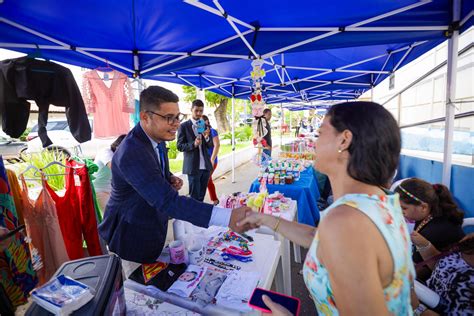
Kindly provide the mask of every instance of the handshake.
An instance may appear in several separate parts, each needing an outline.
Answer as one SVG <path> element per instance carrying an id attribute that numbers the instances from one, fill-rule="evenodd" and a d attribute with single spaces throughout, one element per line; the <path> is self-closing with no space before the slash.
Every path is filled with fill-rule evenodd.
<path id="1" fill-rule="evenodd" d="M 250 207 L 239 207 L 241 208 L 236 208 L 232 210 L 232 212 L 229 224 L 229 228 L 238 233 L 243 233 L 249 230 L 253 229 L 258 228 L 263 225 L 265 225 L 265 220 L 267 216 L 261 213 L 253 212 Z"/>

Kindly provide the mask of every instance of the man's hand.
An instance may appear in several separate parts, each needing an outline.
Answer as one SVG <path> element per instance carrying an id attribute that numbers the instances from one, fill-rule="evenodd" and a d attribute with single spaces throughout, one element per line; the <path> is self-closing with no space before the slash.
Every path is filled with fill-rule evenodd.
<path id="1" fill-rule="evenodd" d="M 252 228 L 250 225 L 243 225 L 237 226 L 238 222 L 243 220 L 248 215 L 252 214 L 252 210 L 248 207 L 242 207 L 234 209 L 233 208 L 229 224 L 229 228 L 238 233 L 242 233 Z"/>
<path id="2" fill-rule="evenodd" d="M 171 175 L 170 179 L 170 183 L 173 188 L 178 191 L 182 188 L 183 184 L 183 180 L 180 178 L 173 175 Z"/>
<path id="3" fill-rule="evenodd" d="M 194 146 L 197 147 L 199 147 L 201 145 L 202 141 L 202 135 L 198 135 L 195 140 L 194 142 Z"/>

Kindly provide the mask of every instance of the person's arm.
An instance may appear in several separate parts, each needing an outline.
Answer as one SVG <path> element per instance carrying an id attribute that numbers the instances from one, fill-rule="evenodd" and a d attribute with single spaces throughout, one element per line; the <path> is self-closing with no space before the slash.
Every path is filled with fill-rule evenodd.
<path id="1" fill-rule="evenodd" d="M 262 226 L 266 226 L 276 231 L 289 240 L 297 244 L 306 248 L 309 248 L 313 240 L 317 228 L 305 224 L 301 224 L 266 214 L 253 212 L 237 224 L 238 226 L 242 225 L 249 225 L 254 228 Z"/>
<path id="2" fill-rule="evenodd" d="M 230 210 L 225 214 L 217 214 L 219 209 L 210 204 L 204 203 L 188 197 L 180 196 L 176 190 L 172 187 L 162 175 L 160 170 L 157 164 L 150 164 L 150 161 L 154 161 L 153 152 L 145 151 L 143 146 L 131 146 L 126 150 L 121 152 L 114 162 L 114 168 L 115 172 L 119 172 L 124 178 L 143 199 L 158 212 L 162 212 L 173 218 L 184 220 L 201 227 L 207 227 L 211 225 L 228 226 L 235 231 L 240 232 L 249 228 L 247 226 L 241 227 L 236 226 L 237 221 L 245 217 L 247 212 L 251 212 L 249 207 L 241 207 L 236 209 Z"/>
<path id="3" fill-rule="evenodd" d="M 212 138 L 213 144 L 213 151 L 211 157 L 211 162 L 214 166 L 214 161 L 215 161 L 218 155 L 220 147 L 220 143 L 219 136 L 217 135 Z"/>
<path id="4" fill-rule="evenodd" d="M 361 212 L 349 206 L 341 205 L 331 210 L 322 221 L 318 232 L 319 240 L 317 256 L 328 272 L 331 286 L 339 313 L 343 315 L 389 315 L 384 296 L 382 283 L 379 272 L 379 259 L 377 254 L 378 240 L 385 245 L 383 238 L 378 230 L 367 216 Z"/>
<path id="5" fill-rule="evenodd" d="M 411 239 L 417 250 L 423 259 L 423 260 L 427 260 L 431 258 L 440 254 L 441 252 L 433 246 L 431 242 L 427 240 L 427 239 L 417 232 L 413 231 L 411 235 Z M 437 262 L 437 260 L 431 260 L 433 261 L 427 263 L 426 265 L 432 270 L 433 270 Z"/>
<path id="6" fill-rule="evenodd" d="M 190 143 L 186 136 L 185 126 L 185 122 L 179 126 L 178 130 L 177 141 L 177 149 L 181 152 L 187 152 L 192 151 L 196 148 L 195 143 L 195 141 L 191 141 Z"/>

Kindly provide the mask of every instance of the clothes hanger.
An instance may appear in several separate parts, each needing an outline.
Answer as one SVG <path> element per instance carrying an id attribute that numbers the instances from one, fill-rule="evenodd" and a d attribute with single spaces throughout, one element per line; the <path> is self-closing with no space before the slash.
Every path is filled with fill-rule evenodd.
<path id="1" fill-rule="evenodd" d="M 108 60 L 105 60 L 106 64 L 104 68 L 104 66 L 99 66 L 94 69 L 94 70 L 102 72 L 112 72 L 114 69 L 109 66 Z"/>
<path id="2" fill-rule="evenodd" d="M 42 171 L 42 170 L 33 165 L 29 165 L 24 171 L 17 175 L 20 177 L 24 175 L 27 172 L 32 169 L 36 171 L 33 174 L 34 177 L 40 177 L 40 176 L 45 178 L 46 180 L 47 178 L 47 177 Z M 36 181 L 41 180 L 38 178 L 25 178 L 23 177 L 24 180 Z M 39 176 L 37 173 L 41 174 Z"/>
<path id="3" fill-rule="evenodd" d="M 43 59 L 48 62 L 49 62 L 49 59 L 44 58 L 42 55 L 41 50 L 38 44 L 34 44 L 36 45 L 36 50 L 27 54 L 27 58 L 34 59 L 39 59 L 39 58 Z M 50 73 L 54 74 L 55 72 L 49 69 L 31 68 L 30 70 L 33 72 L 46 73 Z"/>
<path id="4" fill-rule="evenodd" d="M 42 173 L 42 171 L 35 166 L 33 165 L 29 165 L 25 170 L 18 174 L 18 177 L 21 176 L 27 172 L 32 169 L 36 170 L 34 174 L 34 176 L 37 172 Z"/>
<path id="5" fill-rule="evenodd" d="M 56 161 L 52 161 L 42 168 L 39 169 L 40 172 L 42 172 L 44 176 L 57 176 L 66 175 L 66 173 L 54 174 L 48 174 L 44 173 L 44 170 L 54 165 L 58 165 L 65 168 L 69 168 L 74 170 L 77 169 L 82 168 L 80 167 L 76 167 L 64 165 L 63 163 Z M 36 174 L 38 171 L 35 171 L 34 176 L 38 176 Z"/>

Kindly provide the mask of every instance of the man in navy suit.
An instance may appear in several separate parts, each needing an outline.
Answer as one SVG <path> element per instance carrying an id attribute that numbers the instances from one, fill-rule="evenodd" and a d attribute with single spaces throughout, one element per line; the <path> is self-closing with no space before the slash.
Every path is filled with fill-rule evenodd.
<path id="1" fill-rule="evenodd" d="M 228 227 L 240 233 L 249 227 L 237 227 L 236 223 L 243 218 L 250 209 L 245 207 L 232 210 L 213 206 L 178 194 L 178 190 L 182 187 L 182 180 L 170 173 L 165 142 L 174 139 L 183 115 L 179 112 L 178 97 L 167 89 L 157 86 L 151 86 L 143 91 L 140 96 L 140 122 L 129 133 L 118 148 L 112 160 L 112 192 L 104 214 L 104 219 L 99 228 L 100 235 L 107 243 L 110 250 L 126 260 L 141 263 L 154 263 L 163 249 L 166 238 L 169 217 L 187 221 L 202 227 L 213 225 Z"/>
<path id="2" fill-rule="evenodd" d="M 209 136 L 210 130 L 206 128 L 203 132 L 199 128 L 199 122 L 202 117 L 204 109 L 204 103 L 198 99 L 192 102 L 191 111 L 192 115 L 191 119 L 180 125 L 178 132 L 177 146 L 178 150 L 184 153 L 183 170 L 183 174 L 188 175 L 189 189 L 189 195 L 195 199 L 200 201 L 204 200 L 210 175 L 213 168 L 210 158 L 208 148 L 213 146 L 212 140 Z"/>

